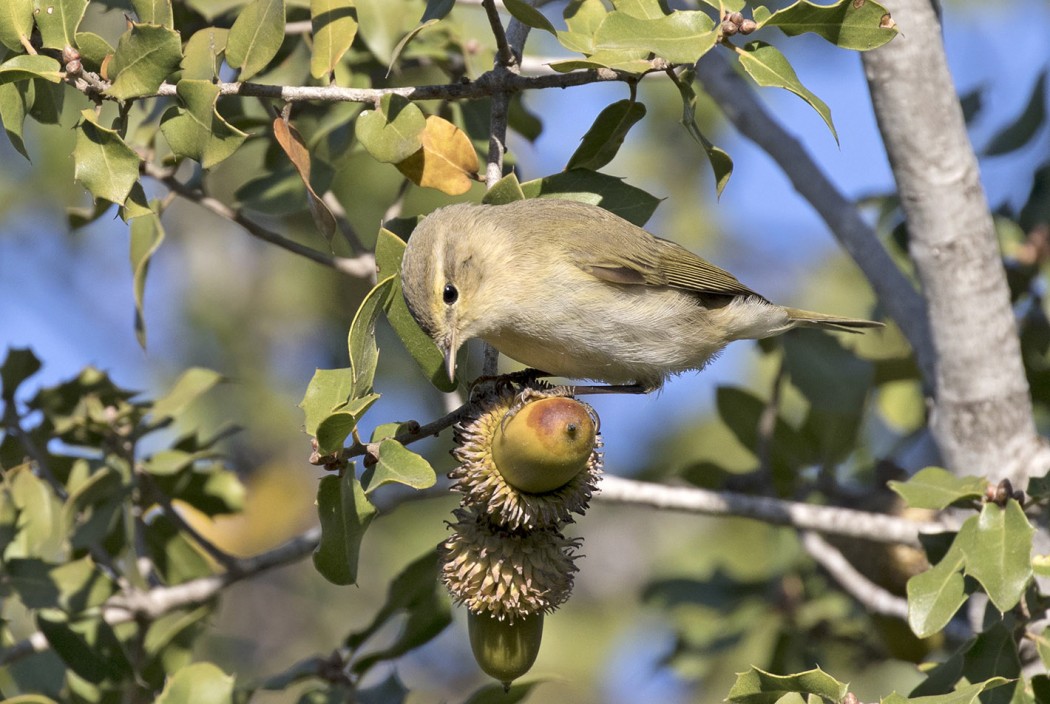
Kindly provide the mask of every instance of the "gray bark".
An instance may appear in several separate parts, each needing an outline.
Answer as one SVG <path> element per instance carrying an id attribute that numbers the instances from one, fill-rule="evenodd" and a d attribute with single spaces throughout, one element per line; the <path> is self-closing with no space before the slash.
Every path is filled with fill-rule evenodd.
<path id="1" fill-rule="evenodd" d="M 1008 478 L 1023 489 L 1027 477 L 1044 474 L 1050 464 L 1050 450 L 1036 432 L 1015 322 L 991 214 L 979 177 L 979 169 L 948 68 L 938 17 L 930 0 L 890 0 L 886 3 L 902 34 L 882 48 L 862 54 L 874 108 L 899 191 L 910 235 L 910 249 L 925 295 L 936 361 L 934 394 L 930 425 L 946 465 L 956 473 Z"/>

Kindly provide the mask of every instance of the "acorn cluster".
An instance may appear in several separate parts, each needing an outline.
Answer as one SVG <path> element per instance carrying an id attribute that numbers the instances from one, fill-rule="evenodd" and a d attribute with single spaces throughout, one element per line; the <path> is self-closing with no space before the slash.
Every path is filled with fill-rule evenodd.
<path id="1" fill-rule="evenodd" d="M 749 35 L 757 29 L 757 24 L 753 19 L 745 18 L 741 12 L 737 11 L 735 12 L 727 12 L 723 15 L 720 27 L 721 31 L 723 37 L 730 37 L 739 33 L 745 35 Z"/>
<path id="2" fill-rule="evenodd" d="M 460 464 L 449 474 L 455 490 L 464 495 L 450 525 L 453 534 L 442 544 L 442 579 L 455 601 L 467 607 L 472 649 L 483 670 L 507 685 L 530 668 L 538 652 L 543 617 L 568 599 L 572 589 L 580 540 L 563 536 L 561 528 L 585 511 L 602 472 L 597 415 L 590 406 L 570 396 L 565 388 L 553 388 L 534 382 L 523 388 L 505 383 L 492 383 L 475 390 L 472 414 L 455 428 L 453 455 Z"/>

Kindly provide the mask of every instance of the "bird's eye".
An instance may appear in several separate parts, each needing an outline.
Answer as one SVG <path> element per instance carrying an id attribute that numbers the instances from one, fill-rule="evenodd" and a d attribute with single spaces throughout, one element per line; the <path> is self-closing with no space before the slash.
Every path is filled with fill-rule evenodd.
<path id="1" fill-rule="evenodd" d="M 456 287 L 451 284 L 445 284 L 443 291 L 443 300 L 445 304 L 450 305 L 454 304 L 458 299 L 459 293 Z"/>

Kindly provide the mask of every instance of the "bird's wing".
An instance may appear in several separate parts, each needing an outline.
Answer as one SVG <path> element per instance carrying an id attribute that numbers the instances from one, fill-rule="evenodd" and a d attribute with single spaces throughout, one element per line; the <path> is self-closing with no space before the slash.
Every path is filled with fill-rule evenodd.
<path id="1" fill-rule="evenodd" d="M 658 286 L 667 286 L 701 294 L 743 296 L 758 295 L 728 272 L 712 264 L 670 241 L 654 237 L 656 245 L 622 248 L 618 250 L 576 252 L 577 262 L 581 269 L 599 278 L 613 283 Z"/>

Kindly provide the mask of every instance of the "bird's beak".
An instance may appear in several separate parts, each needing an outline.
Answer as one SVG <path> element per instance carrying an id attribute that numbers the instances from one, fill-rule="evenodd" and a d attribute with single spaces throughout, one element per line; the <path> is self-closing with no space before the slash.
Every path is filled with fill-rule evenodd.
<path id="1" fill-rule="evenodd" d="M 458 345 L 454 331 L 449 336 L 446 344 L 443 348 L 446 373 L 450 381 L 455 382 L 456 357 L 458 349 Z"/>

